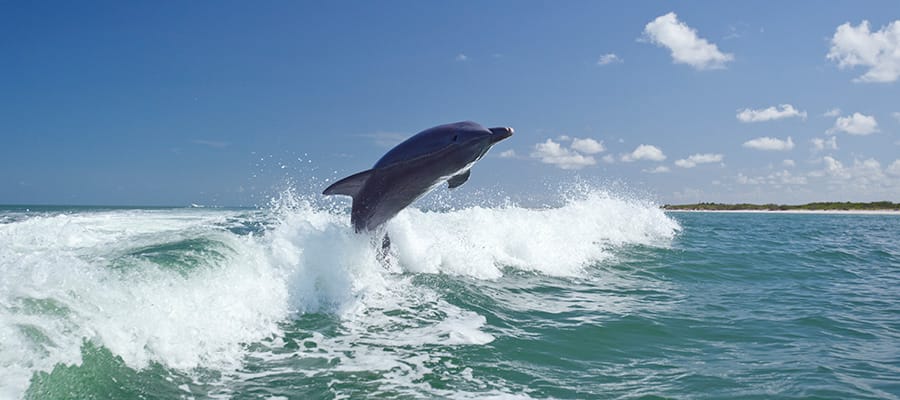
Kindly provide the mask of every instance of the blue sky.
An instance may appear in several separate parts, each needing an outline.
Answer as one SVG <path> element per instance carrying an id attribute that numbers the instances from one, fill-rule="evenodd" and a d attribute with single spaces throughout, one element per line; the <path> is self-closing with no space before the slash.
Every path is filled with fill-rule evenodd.
<path id="1" fill-rule="evenodd" d="M 597 185 L 622 187 L 659 202 L 779 202 L 900 200 L 900 8 L 893 1 L 773 2 L 415 2 L 107 2 L 1 2 L 0 16 L 0 203 L 163 205 L 256 205 L 289 177 L 309 192 L 325 180 L 367 169 L 396 141 L 434 125 L 462 120 L 516 128 L 516 136 L 498 145 L 473 171 L 461 194 L 489 191 L 517 198 L 539 198 L 553 193 L 557 183 L 584 179 Z"/>

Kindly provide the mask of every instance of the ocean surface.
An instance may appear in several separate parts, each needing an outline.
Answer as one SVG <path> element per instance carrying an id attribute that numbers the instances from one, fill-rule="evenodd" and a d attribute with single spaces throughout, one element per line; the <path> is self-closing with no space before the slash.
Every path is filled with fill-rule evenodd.
<path id="1" fill-rule="evenodd" d="M 590 190 L 544 208 L 526 208 L 510 204 L 405 211 L 388 225 L 393 247 L 384 262 L 376 258 L 376 240 L 352 233 L 345 204 L 325 204 L 290 193 L 260 209 L 158 208 L 0 207 L 0 399 L 234 399 L 457 398 L 900 399 L 900 215 L 665 213 L 653 204 Z"/>

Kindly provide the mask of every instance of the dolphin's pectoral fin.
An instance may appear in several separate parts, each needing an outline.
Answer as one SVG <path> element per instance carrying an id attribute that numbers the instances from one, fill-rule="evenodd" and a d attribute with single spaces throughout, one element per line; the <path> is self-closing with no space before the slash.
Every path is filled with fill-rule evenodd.
<path id="1" fill-rule="evenodd" d="M 451 189 L 458 187 L 464 183 L 468 180 L 471 172 L 471 170 L 467 170 L 464 172 L 459 174 L 452 177 L 448 180 L 448 188 Z"/>
<path id="2" fill-rule="evenodd" d="M 323 191 L 323 195 L 346 195 L 352 197 L 356 195 L 372 173 L 373 170 L 370 169 L 347 177 L 340 180 L 331 185 Z"/>

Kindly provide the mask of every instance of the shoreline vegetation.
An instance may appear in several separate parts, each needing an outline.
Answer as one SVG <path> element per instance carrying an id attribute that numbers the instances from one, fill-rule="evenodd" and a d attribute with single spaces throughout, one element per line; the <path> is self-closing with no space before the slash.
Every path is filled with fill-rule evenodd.
<path id="1" fill-rule="evenodd" d="M 666 204 L 661 207 L 663 210 L 670 211 L 774 211 L 772 212 L 785 211 L 840 212 L 896 212 L 900 213 L 900 203 L 894 203 L 889 201 L 865 202 L 816 202 L 799 205 L 783 205 L 771 203 L 767 204 L 757 204 L 743 203 L 733 204 L 701 202 L 701 203 L 675 205 Z"/>

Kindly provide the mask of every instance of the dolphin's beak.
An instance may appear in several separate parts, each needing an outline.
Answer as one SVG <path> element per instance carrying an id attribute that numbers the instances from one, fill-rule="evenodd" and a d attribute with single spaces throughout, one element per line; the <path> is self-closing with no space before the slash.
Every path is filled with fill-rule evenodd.
<path id="1" fill-rule="evenodd" d="M 491 143 L 494 144 L 507 138 L 513 135 L 514 130 L 510 127 L 499 127 L 495 128 L 489 128 L 492 134 L 491 139 Z"/>

